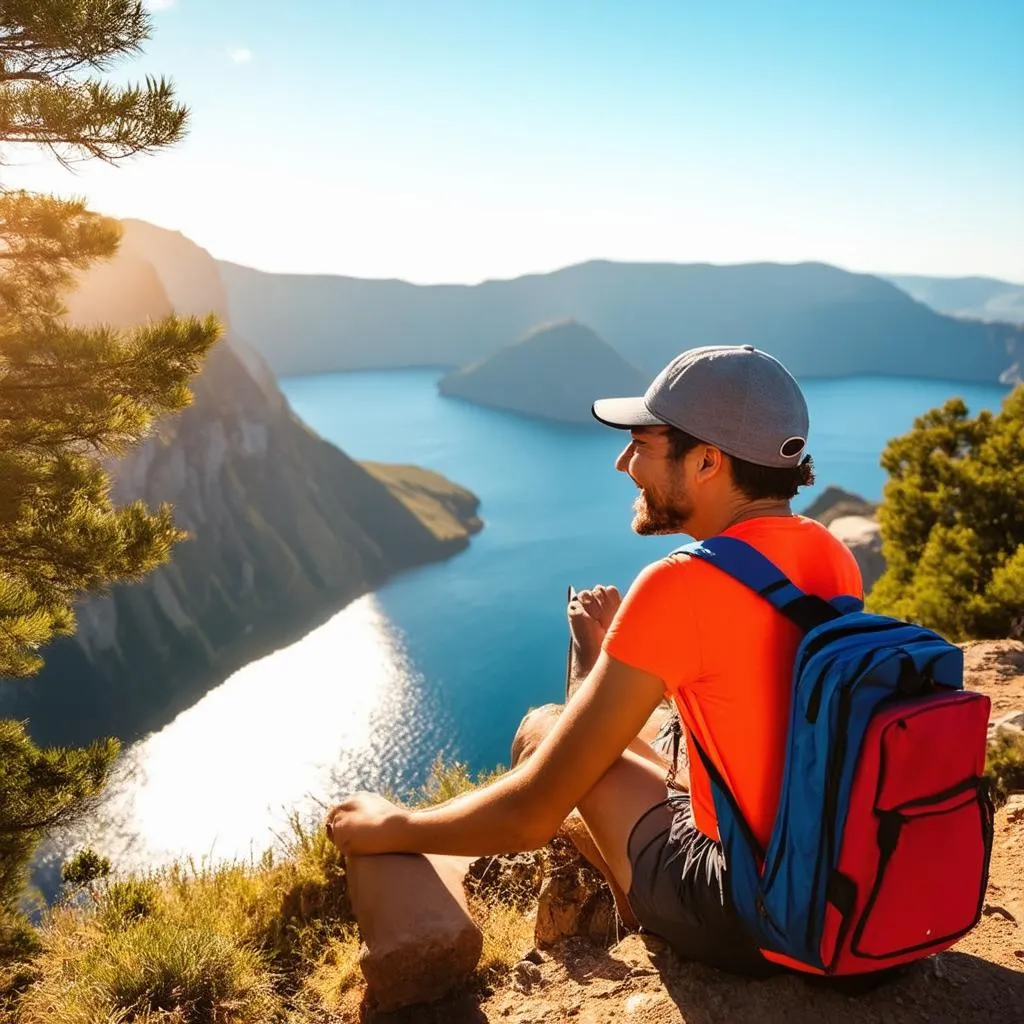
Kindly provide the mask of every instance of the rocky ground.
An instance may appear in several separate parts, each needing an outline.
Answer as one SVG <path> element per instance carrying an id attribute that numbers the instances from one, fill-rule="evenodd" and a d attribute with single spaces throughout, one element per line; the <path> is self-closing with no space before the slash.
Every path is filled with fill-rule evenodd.
<path id="1" fill-rule="evenodd" d="M 910 967 L 905 974 L 870 992 L 853 995 L 838 992 L 816 980 L 787 975 L 760 982 L 739 979 L 702 966 L 680 961 L 660 939 L 628 933 L 608 949 L 581 938 L 568 938 L 543 951 L 533 950 L 499 986 L 464 991 L 443 1001 L 388 1014 L 375 1013 L 367 996 L 342 1019 L 388 1024 L 478 1024 L 485 1022 L 540 1024 L 569 1021 L 581 1024 L 719 1024 L 854 1024 L 908 1024 L 919 1021 L 956 1024 L 1016 1024 L 1024 1021 L 1024 794 L 1016 794 L 997 814 L 988 894 L 980 924 L 953 949 Z M 1005 641 L 966 644 L 967 686 L 992 696 L 994 719 L 1024 708 L 1024 642 Z"/>

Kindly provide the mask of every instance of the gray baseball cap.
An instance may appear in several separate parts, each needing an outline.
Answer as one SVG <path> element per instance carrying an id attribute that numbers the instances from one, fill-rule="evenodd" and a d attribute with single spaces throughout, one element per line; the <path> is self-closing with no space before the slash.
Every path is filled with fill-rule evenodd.
<path id="1" fill-rule="evenodd" d="M 795 379 L 778 360 L 751 345 L 698 347 L 681 353 L 659 373 L 642 397 L 600 399 L 593 404 L 592 413 L 602 424 L 623 429 L 662 425 L 671 425 L 737 458 L 761 466 L 789 468 L 797 465 L 806 445 L 809 425 L 806 401 Z"/>

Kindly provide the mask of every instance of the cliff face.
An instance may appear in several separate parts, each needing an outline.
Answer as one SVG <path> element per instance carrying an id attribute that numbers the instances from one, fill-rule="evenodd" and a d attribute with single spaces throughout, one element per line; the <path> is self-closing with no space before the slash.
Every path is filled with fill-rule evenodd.
<path id="1" fill-rule="evenodd" d="M 177 547 L 171 561 L 140 584 L 115 587 L 109 596 L 85 599 L 78 609 L 79 627 L 75 637 L 50 644 L 41 676 L 5 686 L 5 713 L 29 717 L 34 736 L 45 742 L 77 742 L 109 732 L 127 739 L 165 722 L 228 672 L 286 642 L 395 571 L 445 557 L 465 547 L 469 533 L 478 528 L 476 497 L 433 474 L 390 467 L 382 480 L 312 433 L 292 412 L 263 361 L 229 328 L 226 338 L 217 345 L 194 384 L 195 404 L 161 424 L 156 434 L 113 469 L 116 501 L 172 502 L 176 520 L 192 537 Z M 115 263 L 89 274 L 68 306 L 78 322 L 104 321 L 123 326 L 171 312 L 227 314 L 215 261 L 185 238 L 149 227 L 129 224 L 122 251 Z"/>
<path id="2" fill-rule="evenodd" d="M 550 273 L 470 286 L 418 286 L 399 281 L 369 281 L 342 277 L 269 274 L 232 264 L 220 264 L 233 319 L 240 332 L 265 356 L 276 373 L 290 373 L 429 365 L 462 366 L 484 359 L 537 324 L 571 317 L 589 325 L 627 361 L 651 377 L 682 349 L 699 345 L 751 343 L 779 357 L 799 378 L 872 374 L 919 376 L 966 381 L 997 382 L 1024 354 L 1024 330 L 1008 325 L 961 321 L 932 311 L 887 281 L 821 264 L 726 266 L 618 263 L 594 261 Z"/>
<path id="3" fill-rule="evenodd" d="M 581 423 L 594 423 L 590 410 L 595 396 L 617 397 L 643 394 L 649 382 L 646 376 L 625 361 L 618 353 L 586 326 L 571 320 L 538 328 L 516 343 L 506 346 L 485 360 L 447 375 L 439 383 L 440 393 L 483 404 L 536 416 Z"/>

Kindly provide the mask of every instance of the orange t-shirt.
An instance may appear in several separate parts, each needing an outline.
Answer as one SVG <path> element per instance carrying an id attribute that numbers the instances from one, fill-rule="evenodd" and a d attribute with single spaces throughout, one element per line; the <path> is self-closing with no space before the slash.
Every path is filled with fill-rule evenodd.
<path id="1" fill-rule="evenodd" d="M 763 849 L 771 835 L 781 786 L 792 694 L 792 670 L 801 631 L 762 598 L 715 567 L 687 556 L 676 556 L 649 565 L 638 575 L 617 613 L 602 646 L 611 657 L 662 678 L 667 696 L 675 701 L 687 732 L 692 732 L 722 774 Z M 746 541 L 767 557 L 803 591 L 828 599 L 845 594 L 862 597 L 862 577 L 853 555 L 818 522 L 799 516 L 753 518 L 728 529 L 722 534 Z M 717 841 L 718 831 L 709 777 L 695 751 L 690 751 L 689 765 L 692 806 L 696 828 Z"/>

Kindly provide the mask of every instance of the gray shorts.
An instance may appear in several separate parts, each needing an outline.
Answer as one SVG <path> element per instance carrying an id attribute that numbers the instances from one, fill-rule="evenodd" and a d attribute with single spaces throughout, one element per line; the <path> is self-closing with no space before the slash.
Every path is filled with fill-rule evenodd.
<path id="1" fill-rule="evenodd" d="M 689 794 L 670 790 L 667 800 L 649 809 L 634 825 L 627 847 L 633 879 L 627 899 L 643 929 L 661 937 L 684 959 L 700 962 L 732 973 L 761 977 L 776 973 L 781 969 L 764 958 L 747 933 L 729 897 L 723 855 L 719 845 L 695 828 Z"/>

